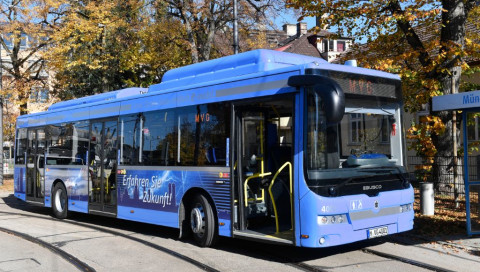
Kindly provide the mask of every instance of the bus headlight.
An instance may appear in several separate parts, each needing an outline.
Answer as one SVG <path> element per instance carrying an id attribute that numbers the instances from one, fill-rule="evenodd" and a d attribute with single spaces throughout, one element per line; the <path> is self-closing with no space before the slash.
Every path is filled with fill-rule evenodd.
<path id="1" fill-rule="evenodd" d="M 334 215 L 322 216 L 318 216 L 317 221 L 319 225 L 342 224 L 341 223 L 347 222 L 347 218 L 346 214 L 341 214 L 339 215 Z"/>
<path id="2" fill-rule="evenodd" d="M 409 203 L 409 204 L 400 205 L 400 211 L 401 213 L 408 212 L 413 210 L 413 203 Z"/>

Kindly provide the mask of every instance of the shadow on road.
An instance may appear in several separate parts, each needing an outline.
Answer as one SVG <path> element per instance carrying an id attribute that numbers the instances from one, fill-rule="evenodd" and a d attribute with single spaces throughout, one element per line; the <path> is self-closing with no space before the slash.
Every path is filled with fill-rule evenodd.
<path id="1" fill-rule="evenodd" d="M 235 254 L 239 254 L 253 258 L 282 263 L 296 263 L 308 261 L 357 250 L 361 250 L 363 248 L 380 244 L 389 239 L 380 239 L 363 241 L 345 245 L 319 249 L 301 248 L 290 246 L 277 245 L 224 237 L 220 237 L 216 245 L 213 249 L 204 249 L 207 250 L 219 250 Z M 156 225 L 94 215 L 74 212 L 70 212 L 68 219 L 77 222 L 97 225 L 114 230 L 119 230 L 172 240 L 196 246 L 192 239 L 178 240 L 178 229 L 160 226 Z M 2 198 L 6 205 L 14 211 L 15 210 L 35 214 L 47 215 L 53 218 L 50 208 L 36 206 L 19 200 L 13 194 Z"/>

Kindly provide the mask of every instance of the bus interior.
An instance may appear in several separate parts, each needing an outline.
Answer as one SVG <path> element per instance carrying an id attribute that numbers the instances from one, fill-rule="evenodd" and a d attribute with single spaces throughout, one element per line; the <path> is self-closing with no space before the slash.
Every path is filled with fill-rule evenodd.
<path id="1" fill-rule="evenodd" d="M 294 97 L 290 95 L 279 99 L 241 103 L 234 104 L 235 118 L 234 123 L 235 131 L 234 138 L 236 142 L 234 146 L 234 207 L 235 213 L 234 234 L 241 236 L 247 236 L 276 241 L 282 240 L 292 242 L 293 238 L 292 209 L 293 204 L 292 191 L 292 170 L 294 143 L 294 114 Z"/>

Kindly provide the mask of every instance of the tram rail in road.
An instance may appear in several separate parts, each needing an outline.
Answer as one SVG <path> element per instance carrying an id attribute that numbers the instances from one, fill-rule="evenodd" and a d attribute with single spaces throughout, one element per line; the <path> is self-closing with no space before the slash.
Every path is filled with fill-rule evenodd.
<path id="1" fill-rule="evenodd" d="M 0 214 L 4 214 L 28 217 L 67 223 L 87 228 L 117 236 L 134 241 L 163 252 L 196 266 L 204 271 L 217 272 L 220 271 L 206 264 L 202 263 L 187 256 L 153 243 L 116 231 L 98 226 L 96 226 L 85 223 L 69 220 L 61 220 L 38 215 L 33 215 L 21 213 L 0 211 Z M 95 270 L 70 254 L 62 250 L 55 246 L 45 242 L 32 236 L 8 229 L 0 227 L 0 231 L 11 234 L 34 243 L 41 245 L 64 258 L 73 264 L 82 271 L 95 271 Z"/>
<path id="2" fill-rule="evenodd" d="M 27 212 L 15 211 L 0 211 L 0 214 L 4 215 L 17 216 L 16 218 L 34 218 L 70 224 L 86 228 L 124 238 L 154 249 L 175 257 L 181 260 L 189 263 L 205 271 L 220 271 L 222 266 L 213 267 L 207 264 L 201 257 L 196 260 L 194 256 L 188 256 L 183 254 L 176 250 L 148 241 L 149 239 L 132 236 L 132 233 L 127 233 L 111 229 L 112 226 L 119 226 L 114 223 L 107 223 L 103 226 L 96 225 L 85 222 L 80 222 L 69 219 L 65 220 L 58 220 L 47 215 L 50 210 L 43 208 L 42 214 L 28 214 L 29 208 L 36 209 L 36 206 L 25 205 L 23 202 L 14 201 L 10 202 L 8 198 L 4 198 L 5 203 L 14 208 L 24 209 Z M 283 254 L 273 251 L 263 251 L 263 247 L 253 246 L 249 246 L 243 243 L 235 243 L 239 248 L 239 252 L 245 251 L 248 256 L 259 259 L 264 259 L 286 265 L 289 267 L 303 271 L 311 271 L 322 272 L 340 268 L 327 260 L 337 255 L 341 256 L 342 252 L 330 254 L 330 249 L 324 254 L 319 254 L 318 250 L 309 251 L 306 249 L 301 249 L 313 254 L 311 258 L 297 258 L 293 255 Z M 363 246 L 358 244 L 345 250 L 339 249 L 347 254 L 358 252 L 377 256 L 398 263 L 402 263 L 410 265 L 412 269 L 416 267 L 433 271 L 454 271 L 414 259 L 408 258 L 408 254 L 391 254 L 391 252 L 375 249 L 369 246 Z M 95 271 L 95 269 L 87 265 L 77 258 L 69 254 L 61 255 L 63 250 L 54 244 L 53 245 L 29 235 L 25 235 L 16 230 L 11 230 L 4 226 L 0 230 L 1 231 L 41 245 L 70 262 L 81 271 Z M 397 240 L 396 244 L 402 244 L 405 246 L 414 246 L 409 244 L 404 244 Z M 227 255 L 231 246 L 224 247 Z M 242 245 L 246 245 L 244 249 Z"/>
<path id="3" fill-rule="evenodd" d="M 92 272 L 97 271 L 87 264 L 83 262 L 79 259 L 65 251 L 57 247 L 42 240 L 23 233 L 8 229 L 0 227 L 0 231 L 18 237 L 46 248 L 55 254 L 66 260 L 68 262 L 75 266 L 78 270 L 86 272 Z"/>

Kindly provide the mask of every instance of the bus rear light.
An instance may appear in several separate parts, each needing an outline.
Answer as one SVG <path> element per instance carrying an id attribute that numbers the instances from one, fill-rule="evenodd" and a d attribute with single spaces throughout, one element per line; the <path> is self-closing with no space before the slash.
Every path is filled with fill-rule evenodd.
<path id="1" fill-rule="evenodd" d="M 337 215 L 319 216 L 317 219 L 318 224 L 321 225 L 339 224 L 343 223 L 347 221 L 347 217 L 346 214 L 339 214 L 341 215 Z"/>
<path id="2" fill-rule="evenodd" d="M 319 242 L 321 245 L 325 243 L 326 239 L 323 237 L 322 236 L 319 240 Z"/>

